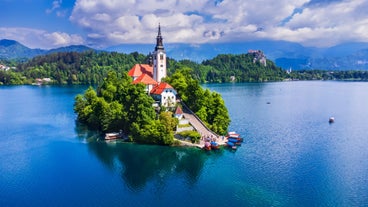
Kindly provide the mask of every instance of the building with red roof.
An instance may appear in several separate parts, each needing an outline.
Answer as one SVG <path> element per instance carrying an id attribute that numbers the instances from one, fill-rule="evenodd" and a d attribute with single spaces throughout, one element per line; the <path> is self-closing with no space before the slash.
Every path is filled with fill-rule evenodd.
<path id="1" fill-rule="evenodd" d="M 152 79 L 153 75 L 153 67 L 147 64 L 136 64 L 129 70 L 128 75 L 134 78 L 132 79 L 135 80 L 142 75 L 145 74 L 149 75 Z"/>
<path id="2" fill-rule="evenodd" d="M 152 96 L 154 100 L 160 103 L 160 105 L 167 107 L 174 107 L 176 104 L 176 98 L 177 92 L 172 86 L 167 83 L 161 82 L 162 78 L 166 78 L 166 53 L 163 46 L 163 39 L 161 35 L 161 29 L 159 24 L 158 35 L 156 39 L 156 46 L 151 58 L 154 61 L 149 64 L 136 64 L 129 70 L 128 75 L 133 78 L 133 84 L 142 83 L 146 85 L 146 92 Z"/>
<path id="3" fill-rule="evenodd" d="M 183 116 L 183 112 L 181 107 L 179 106 L 178 106 L 175 111 L 174 116 L 180 120 L 180 118 L 181 120 Z"/>
<path id="4" fill-rule="evenodd" d="M 161 82 L 153 88 L 150 92 L 150 93 L 154 100 L 155 100 L 161 103 L 159 104 L 166 107 L 174 107 L 176 104 L 176 98 L 177 92 L 170 84 L 163 82 Z"/>
<path id="5" fill-rule="evenodd" d="M 156 44 L 155 49 L 152 54 L 150 58 L 151 58 L 150 64 L 136 64 L 129 70 L 128 75 L 134 78 L 132 79 L 135 80 L 141 76 L 141 75 L 146 74 L 148 75 L 157 82 L 161 82 L 162 78 L 164 78 L 167 76 L 166 59 L 166 53 L 163 46 L 163 38 L 161 35 L 161 29 L 159 24 L 158 30 L 158 34 L 156 38 Z"/>
<path id="6" fill-rule="evenodd" d="M 134 81 L 133 79 L 133 84 L 135 84 L 142 83 L 146 85 L 146 91 L 149 95 L 150 91 L 154 88 L 154 86 L 158 85 L 158 84 L 152 77 L 147 74 L 143 74 L 137 78 Z"/>

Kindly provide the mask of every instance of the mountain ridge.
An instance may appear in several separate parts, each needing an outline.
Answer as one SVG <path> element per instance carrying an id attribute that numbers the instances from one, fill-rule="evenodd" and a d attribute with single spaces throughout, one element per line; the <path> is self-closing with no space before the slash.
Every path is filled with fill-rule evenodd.
<path id="1" fill-rule="evenodd" d="M 268 40 L 264 41 L 259 41 L 235 43 L 211 43 L 197 44 L 175 43 L 168 43 L 164 45 L 166 51 L 169 57 L 178 60 L 187 59 L 198 63 L 215 57 L 220 54 L 244 54 L 251 50 L 259 50 L 263 51 L 267 58 L 275 62 L 276 65 L 284 69 L 301 70 L 319 69 L 326 70 L 368 70 L 368 43 L 360 42 L 354 42 L 346 43 L 327 48 L 307 47 L 297 43 L 282 41 L 275 41 Z M 109 47 L 101 50 L 97 50 L 93 48 L 82 45 L 72 45 L 48 50 L 38 49 L 31 49 L 14 40 L 0 39 L 0 59 L 28 59 L 37 56 L 57 52 L 81 52 L 89 50 L 127 53 L 138 52 L 146 55 L 153 51 L 154 44 L 122 44 Z"/>
<path id="2" fill-rule="evenodd" d="M 89 50 L 95 50 L 95 49 L 82 45 L 71 45 L 69 46 L 56 48 L 48 50 L 42 49 L 32 49 L 14 40 L 5 39 L 1 39 L 3 40 L 0 40 L 0 59 L 6 60 L 19 59 L 29 59 L 39 55 L 43 55 L 58 52 L 81 52 Z"/>

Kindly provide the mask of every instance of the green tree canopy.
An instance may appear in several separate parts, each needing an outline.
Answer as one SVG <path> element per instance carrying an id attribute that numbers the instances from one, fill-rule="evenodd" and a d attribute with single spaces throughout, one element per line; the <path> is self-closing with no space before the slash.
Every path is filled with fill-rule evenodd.
<path id="1" fill-rule="evenodd" d="M 172 129 L 166 126 L 172 127 L 172 120 L 166 118 L 162 118 L 163 121 L 156 119 L 156 112 L 152 106 L 153 102 L 152 98 L 146 94 L 144 85 L 140 84 L 132 84 L 132 79 L 126 73 L 119 77 L 116 72 L 110 71 L 104 79 L 102 84 L 98 87 L 97 92 L 90 86 L 83 95 L 77 95 L 75 99 L 74 109 L 78 116 L 78 120 L 93 129 L 100 130 L 104 132 L 111 131 L 116 131 L 122 129 L 134 141 L 146 143 L 165 144 L 173 144 L 173 136 Z M 169 126 L 165 124 L 170 123 Z"/>
<path id="2" fill-rule="evenodd" d="M 226 134 L 230 121 L 228 111 L 224 102 L 220 94 L 208 90 L 204 90 L 200 85 L 199 81 L 194 79 L 191 69 L 185 67 L 177 70 L 170 78 L 166 78 L 166 81 L 174 87 L 178 92 L 181 98 L 186 104 L 210 129 L 219 134 Z"/>

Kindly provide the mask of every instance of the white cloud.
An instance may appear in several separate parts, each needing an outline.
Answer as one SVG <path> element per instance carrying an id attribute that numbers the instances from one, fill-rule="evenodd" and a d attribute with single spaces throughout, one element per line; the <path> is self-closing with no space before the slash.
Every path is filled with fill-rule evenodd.
<path id="1" fill-rule="evenodd" d="M 52 2 L 52 6 L 51 8 L 46 10 L 46 13 L 50 14 L 51 13 L 57 9 L 61 7 L 62 0 L 55 0 Z"/>
<path id="2" fill-rule="evenodd" d="M 308 46 L 316 46 L 321 47 L 332 46 L 339 43 L 347 41 L 368 41 L 368 29 L 366 26 L 368 22 L 368 13 L 365 12 L 368 10 L 368 2 L 364 0 L 357 0 L 353 1 L 346 1 L 336 2 L 320 7 L 314 7 L 306 8 L 300 13 L 294 15 L 290 21 L 285 24 L 285 27 L 277 28 L 273 30 L 277 32 L 270 33 L 270 37 L 281 39 L 290 40 L 290 39 Z"/>
<path id="3" fill-rule="evenodd" d="M 28 47 L 33 48 L 38 48 L 47 49 L 59 47 L 64 46 L 80 44 L 85 44 L 84 39 L 80 36 L 76 34 L 69 34 L 62 32 L 54 32 L 50 33 L 46 31 L 42 30 L 26 28 L 14 28 L 16 27 L 10 28 L 0 27 L 0 37 L 2 38 L 15 40 Z"/>
<path id="4" fill-rule="evenodd" d="M 295 8 L 299 8 L 309 0 L 283 0 L 271 2 L 264 0 L 259 1 L 241 0 L 225 0 L 216 4 L 210 0 L 183 1 L 171 0 L 154 0 L 106 1 L 102 2 L 97 0 L 77 0 L 70 19 L 74 23 L 83 28 L 88 32 L 89 41 L 99 46 L 123 43 L 151 43 L 157 31 L 158 23 L 161 23 L 165 42 L 175 42 L 198 43 L 218 41 L 244 41 L 258 38 L 256 31 L 262 28 L 270 28 L 280 24 L 281 21 L 292 14 Z"/>
<path id="5" fill-rule="evenodd" d="M 229 42 L 258 40 L 262 39 L 291 41 L 300 43 L 306 46 L 316 46 L 321 47 L 333 45 L 348 41 L 361 41 L 368 42 L 368 0 L 280 0 L 276 1 L 264 0 L 159 0 L 111 0 L 107 1 L 95 0 L 76 0 L 69 19 L 74 24 L 83 30 L 86 40 L 76 34 L 69 34 L 59 31 L 49 32 L 35 29 L 19 28 L 0 28 L 0 37 L 5 38 L 15 39 L 31 47 L 51 48 L 71 44 L 86 44 L 96 47 L 104 47 L 124 43 L 154 43 L 158 25 L 160 22 L 165 43 L 172 43 L 176 42 L 196 44 L 211 42 Z M 67 16 L 71 11 L 62 7 L 62 0 L 53 0 L 51 7 L 45 11 L 49 14 L 54 14 L 60 17 Z"/>

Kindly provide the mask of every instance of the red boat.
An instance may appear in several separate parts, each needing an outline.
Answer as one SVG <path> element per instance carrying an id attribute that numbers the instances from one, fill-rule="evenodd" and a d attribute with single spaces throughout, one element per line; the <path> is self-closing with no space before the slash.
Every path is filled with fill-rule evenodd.
<path id="1" fill-rule="evenodd" d="M 205 142 L 203 149 L 208 151 L 211 150 L 211 146 L 210 142 Z"/>

